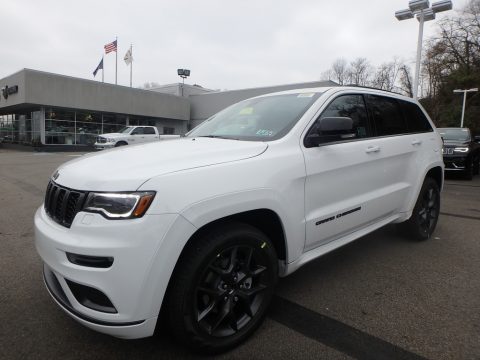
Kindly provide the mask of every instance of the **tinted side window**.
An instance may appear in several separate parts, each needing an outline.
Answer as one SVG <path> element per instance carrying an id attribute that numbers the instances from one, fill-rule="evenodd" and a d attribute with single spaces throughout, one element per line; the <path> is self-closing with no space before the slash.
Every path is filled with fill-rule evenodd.
<path id="1" fill-rule="evenodd" d="M 132 131 L 131 135 L 138 135 L 143 134 L 143 129 L 142 127 L 138 127 L 136 128 Z"/>
<path id="2" fill-rule="evenodd" d="M 428 120 L 421 109 L 416 104 L 406 101 L 399 101 L 403 111 L 403 113 L 407 123 L 408 129 L 410 133 L 423 132 L 429 132 L 433 131 L 433 130 Z"/>
<path id="3" fill-rule="evenodd" d="M 366 97 L 369 110 L 371 113 L 375 126 L 377 136 L 395 135 L 408 133 L 407 126 L 402 114 L 401 109 L 398 103 L 395 99 L 387 97 L 372 95 L 367 95 Z"/>
<path id="4" fill-rule="evenodd" d="M 144 134 L 148 134 L 151 135 L 151 134 L 155 135 L 155 131 L 154 128 L 146 127 L 142 129 L 144 129 Z"/>
<path id="5" fill-rule="evenodd" d="M 326 117 L 350 117 L 353 121 L 353 133 L 355 134 L 355 138 L 364 138 L 370 136 L 370 132 L 368 130 L 368 119 L 366 109 L 362 95 L 344 95 L 338 97 L 332 101 L 322 113 L 314 126 L 317 125 L 319 119 Z M 315 131 L 320 132 L 319 130 L 315 129 Z"/>

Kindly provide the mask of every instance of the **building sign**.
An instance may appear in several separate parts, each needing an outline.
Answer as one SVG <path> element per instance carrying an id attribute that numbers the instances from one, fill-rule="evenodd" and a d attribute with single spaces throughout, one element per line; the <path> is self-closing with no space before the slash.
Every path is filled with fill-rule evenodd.
<path id="1" fill-rule="evenodd" d="M 18 93 L 18 85 L 12 86 L 10 87 L 6 85 L 6 86 L 2 88 L 2 94 L 5 99 L 7 99 L 9 96 L 10 95 Z"/>

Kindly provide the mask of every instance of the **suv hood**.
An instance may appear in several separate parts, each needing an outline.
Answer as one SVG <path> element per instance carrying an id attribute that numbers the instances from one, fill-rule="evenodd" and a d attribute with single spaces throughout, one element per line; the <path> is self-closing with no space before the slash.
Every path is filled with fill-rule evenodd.
<path id="1" fill-rule="evenodd" d="M 138 145 L 131 145 L 86 155 L 66 163 L 58 168 L 59 175 L 55 181 L 60 185 L 77 190 L 96 191 L 133 191 L 139 188 L 145 181 L 157 176 L 188 169 L 241 160 L 257 156 L 264 152 L 268 147 L 267 143 L 259 142 L 241 141 L 216 138 L 181 138 L 168 141 L 164 141 Z"/>
<path id="2" fill-rule="evenodd" d="M 471 143 L 469 141 L 459 140 L 444 140 L 444 145 L 453 146 L 467 146 Z"/>
<path id="3" fill-rule="evenodd" d="M 105 133 L 107 134 L 102 134 L 98 135 L 99 137 L 108 138 L 114 138 L 127 136 L 130 134 L 120 133 Z"/>

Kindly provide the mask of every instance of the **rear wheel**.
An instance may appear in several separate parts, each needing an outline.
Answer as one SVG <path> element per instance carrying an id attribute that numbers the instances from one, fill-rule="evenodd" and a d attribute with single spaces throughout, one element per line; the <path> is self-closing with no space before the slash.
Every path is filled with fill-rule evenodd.
<path id="1" fill-rule="evenodd" d="M 434 232 L 438 219 L 440 208 L 440 192 L 436 181 L 429 177 L 427 177 L 423 184 L 413 211 L 411 218 L 403 223 L 399 224 L 402 233 L 407 236 L 420 241 L 429 239 Z"/>
<path id="2" fill-rule="evenodd" d="M 474 162 L 473 167 L 473 175 L 478 175 L 480 172 L 480 155 L 479 155 Z"/>
<path id="3" fill-rule="evenodd" d="M 464 175 L 466 180 L 471 180 L 473 179 L 474 171 L 474 162 L 472 157 L 468 157 L 466 161 L 466 165 Z"/>
<path id="4" fill-rule="evenodd" d="M 248 337 L 261 323 L 272 297 L 278 273 L 276 252 L 270 241 L 262 232 L 248 225 L 239 223 L 230 223 L 214 229 L 187 246 L 177 265 L 167 297 L 167 304 L 171 327 L 177 339 L 194 350 L 207 353 L 219 353 L 237 345 Z"/>

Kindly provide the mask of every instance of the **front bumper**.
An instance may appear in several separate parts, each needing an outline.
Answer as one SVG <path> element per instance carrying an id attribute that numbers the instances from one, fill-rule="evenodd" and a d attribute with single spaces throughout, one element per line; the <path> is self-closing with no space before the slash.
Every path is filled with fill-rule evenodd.
<path id="1" fill-rule="evenodd" d="M 115 147 L 115 143 L 101 143 L 95 142 L 94 144 L 94 148 L 98 150 L 106 149 L 110 149 L 114 147 Z"/>
<path id="2" fill-rule="evenodd" d="M 168 232 L 176 228 L 179 233 L 186 229 L 177 229 L 186 222 L 177 214 L 146 215 L 142 218 L 129 220 L 107 220 L 100 215 L 82 212 L 77 214 L 70 228 L 66 228 L 52 221 L 41 206 L 35 214 L 35 242 L 37 250 L 44 263 L 44 278 L 49 292 L 62 309 L 79 322 L 97 331 L 124 338 L 137 338 L 149 336 L 153 334 L 162 300 L 172 271 L 180 250 L 172 251 L 169 246 L 175 239 L 167 239 Z M 112 303 L 116 312 L 97 311 L 95 306 L 90 306 L 72 288 L 72 283 L 103 293 Z M 74 264 L 67 258 L 67 253 L 77 254 L 94 257 L 113 257 L 113 264 L 107 268 L 92 267 Z M 174 238 L 177 233 L 173 231 Z"/>
<path id="3" fill-rule="evenodd" d="M 445 170 L 448 171 L 464 171 L 466 168 L 466 162 L 467 156 L 449 156 L 443 155 L 443 159 L 445 166 Z"/>

